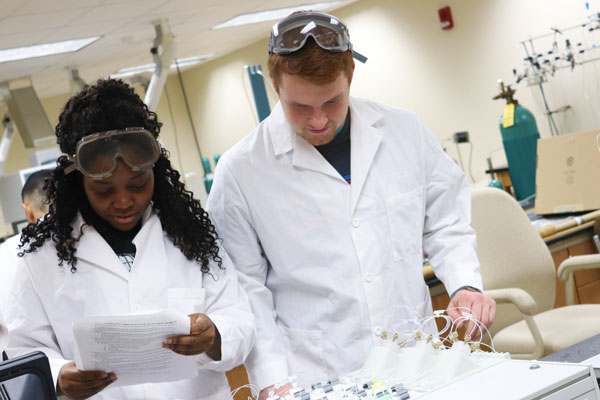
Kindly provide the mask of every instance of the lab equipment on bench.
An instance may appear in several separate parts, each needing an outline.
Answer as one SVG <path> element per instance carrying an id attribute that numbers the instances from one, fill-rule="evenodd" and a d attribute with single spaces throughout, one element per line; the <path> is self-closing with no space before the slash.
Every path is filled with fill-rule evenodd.
<path id="1" fill-rule="evenodd" d="M 471 336 L 475 331 L 486 332 L 486 328 L 472 317 L 470 310 L 461 308 L 463 316 L 453 321 L 443 310 L 435 311 L 432 316 L 417 320 L 412 318 L 408 321 L 389 321 L 400 330 L 389 328 L 377 330 L 374 345 L 361 369 L 340 377 L 335 377 L 300 388 L 294 375 L 272 387 L 269 393 L 269 400 L 403 400 L 407 399 L 444 400 L 456 398 L 515 399 L 600 399 L 600 393 L 592 366 L 565 363 L 511 360 L 509 353 L 495 353 L 492 341 L 490 346 L 479 340 L 471 340 Z M 433 319 L 441 319 L 444 326 L 436 336 L 423 333 L 420 329 Z M 474 326 L 460 341 L 457 325 L 462 322 L 473 322 Z M 481 351 L 486 345 L 492 351 Z M 405 328 L 417 328 L 410 332 Z"/>

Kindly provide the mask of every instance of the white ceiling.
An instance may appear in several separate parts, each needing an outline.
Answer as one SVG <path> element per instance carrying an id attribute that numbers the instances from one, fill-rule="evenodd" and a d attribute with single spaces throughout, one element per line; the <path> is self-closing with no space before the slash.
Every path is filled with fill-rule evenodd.
<path id="1" fill-rule="evenodd" d="M 77 52 L 18 61 L 0 63 L 0 82 L 8 82 L 30 77 L 34 87 L 40 98 L 70 93 L 67 67 L 76 67 L 83 81 L 90 82 L 123 68 L 152 63 L 150 51 L 155 35 L 153 21 L 166 18 L 176 41 L 176 58 L 183 58 L 214 53 L 218 57 L 267 37 L 272 21 L 238 27 L 210 30 L 217 24 L 243 13 L 316 3 L 321 0 L 106 0 L 0 0 L 0 49 L 10 48 L 101 35 L 101 39 Z M 341 3 L 338 8 L 348 3 Z"/>

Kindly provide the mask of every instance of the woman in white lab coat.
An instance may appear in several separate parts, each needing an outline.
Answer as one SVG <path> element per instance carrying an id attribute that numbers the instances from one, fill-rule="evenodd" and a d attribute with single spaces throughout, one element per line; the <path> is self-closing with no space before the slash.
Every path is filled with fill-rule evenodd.
<path id="1" fill-rule="evenodd" d="M 61 151 L 69 156 L 60 157 L 47 191 L 51 206 L 46 219 L 23 230 L 23 250 L 11 296 L 12 300 L 7 319 L 11 333 L 9 356 L 37 350 L 43 351 L 49 358 L 58 393 L 74 399 L 200 399 L 219 399 L 232 397 L 224 372 L 243 362 L 253 344 L 255 325 L 245 294 L 239 285 L 230 259 L 218 243 L 214 228 L 206 213 L 179 179 L 180 175 L 171 165 L 166 151 L 156 141 L 161 125 L 133 90 L 121 81 L 101 80 L 70 98 L 60 116 L 56 132 Z M 119 377 L 109 371 L 79 371 L 75 364 L 72 324 L 88 316 L 116 315 L 169 308 L 191 316 L 190 334 L 167 339 L 162 346 L 177 353 L 197 358 L 198 376 L 180 381 L 119 387 L 111 386 Z"/>

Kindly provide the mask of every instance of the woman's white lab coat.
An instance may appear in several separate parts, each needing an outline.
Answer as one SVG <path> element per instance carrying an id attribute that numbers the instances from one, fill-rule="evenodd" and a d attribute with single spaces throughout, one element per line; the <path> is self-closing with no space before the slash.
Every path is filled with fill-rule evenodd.
<path id="1" fill-rule="evenodd" d="M 210 274 L 202 274 L 199 264 L 188 260 L 166 235 L 156 214 L 148 212 L 143 226 L 133 241 L 136 246 L 136 256 L 130 273 L 114 252 L 93 227 L 85 225 L 77 247 L 77 271 L 73 274 L 67 266 L 60 268 L 52 240 L 47 240 L 43 247 L 21 259 L 11 292 L 12 302 L 7 318 L 11 333 L 9 348 L 11 356 L 41 349 L 49 357 L 55 383 L 61 366 L 74 358 L 72 324 L 88 316 L 116 315 L 151 310 L 170 308 L 185 314 L 204 313 L 210 317 L 220 332 L 222 343 L 222 361 L 211 360 L 205 353 L 197 356 L 199 373 L 196 378 L 174 382 L 107 388 L 92 399 L 230 399 L 230 390 L 224 372 L 242 363 L 250 350 L 255 338 L 254 318 L 229 258 L 222 248 L 219 253 L 223 260 L 223 270 L 211 262 Z M 72 232 L 78 232 L 83 221 L 79 216 Z"/>
<path id="2" fill-rule="evenodd" d="M 264 388 L 294 373 L 302 384 L 333 377 L 360 368 L 381 329 L 401 329 L 400 320 L 431 314 L 431 299 L 422 273 L 423 249 L 430 253 L 432 266 L 450 294 L 463 285 L 481 287 L 474 232 L 470 227 L 470 190 L 464 174 L 444 152 L 435 138 L 412 112 L 351 98 L 351 186 L 346 182 L 315 148 L 293 132 L 279 103 L 258 127 L 222 156 L 217 167 L 207 208 L 244 284 L 257 319 L 258 341 L 246 364 L 254 383 Z"/>

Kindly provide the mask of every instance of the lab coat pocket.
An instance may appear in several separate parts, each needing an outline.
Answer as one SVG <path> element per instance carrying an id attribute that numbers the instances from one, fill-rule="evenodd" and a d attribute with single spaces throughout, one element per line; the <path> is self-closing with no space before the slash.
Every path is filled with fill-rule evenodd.
<path id="1" fill-rule="evenodd" d="M 197 313 L 205 313 L 205 289 L 189 288 L 168 288 L 168 308 L 186 315 Z"/>
<path id="2" fill-rule="evenodd" d="M 327 375 L 327 367 L 323 358 L 324 354 L 323 345 L 323 335 L 322 331 L 314 330 L 308 330 L 289 328 L 280 326 L 284 339 L 287 352 L 289 371 L 292 371 L 297 376 L 299 383 L 309 384 L 324 379 Z"/>
<path id="3" fill-rule="evenodd" d="M 422 251 L 422 234 L 424 221 L 423 206 L 423 187 L 420 186 L 412 190 L 394 196 L 386 199 L 386 208 L 391 237 L 392 252 L 394 261 L 397 262 L 418 254 Z"/>

